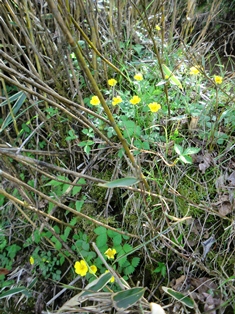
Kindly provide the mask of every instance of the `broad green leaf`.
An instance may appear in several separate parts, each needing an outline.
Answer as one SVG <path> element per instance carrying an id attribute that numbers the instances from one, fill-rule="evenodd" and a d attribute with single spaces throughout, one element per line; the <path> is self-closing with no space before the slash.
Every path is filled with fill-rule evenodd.
<path id="1" fill-rule="evenodd" d="M 181 82 L 179 80 L 168 67 L 164 64 L 162 64 L 162 68 L 165 76 L 167 76 L 172 84 L 175 85 L 176 85 L 181 89 L 183 89 Z"/>
<path id="2" fill-rule="evenodd" d="M 163 291 L 167 293 L 173 297 L 173 298 L 192 309 L 194 308 L 194 303 L 192 299 L 184 295 L 183 294 L 176 291 L 167 287 L 162 287 Z"/>
<path id="3" fill-rule="evenodd" d="M 101 290 L 103 288 L 108 284 L 110 280 L 113 275 L 109 272 L 102 274 L 101 276 L 87 285 L 84 290 L 79 296 L 85 297 L 84 296 L 94 293 L 92 292 L 97 292 Z"/>
<path id="4" fill-rule="evenodd" d="M 96 228 L 95 227 L 94 232 L 98 235 L 100 235 L 105 233 L 106 234 L 107 233 L 107 229 L 105 227 L 101 226 L 100 226 Z"/>
<path id="5" fill-rule="evenodd" d="M 99 183 L 98 186 L 108 188 L 124 187 L 128 187 L 130 186 L 138 183 L 140 181 L 136 178 L 132 177 L 128 177 L 120 179 L 119 179 L 112 181 L 104 183 Z"/>
<path id="6" fill-rule="evenodd" d="M 180 155 L 179 158 L 183 163 L 192 164 L 192 158 L 190 156 L 184 155 Z"/>
<path id="7" fill-rule="evenodd" d="M 175 144 L 174 147 L 175 152 L 179 155 L 182 155 L 183 151 L 183 147 L 177 144 Z"/>
<path id="8" fill-rule="evenodd" d="M 107 234 L 105 233 L 101 234 L 96 238 L 96 245 L 99 247 L 101 247 L 107 244 Z"/>
<path id="9" fill-rule="evenodd" d="M 201 149 L 202 148 L 194 147 L 188 147 L 188 148 L 184 150 L 183 155 L 190 155 L 198 153 Z"/>
<path id="10" fill-rule="evenodd" d="M 143 297 L 145 290 L 145 288 L 139 287 L 135 288 L 132 288 L 124 291 L 118 292 L 114 294 L 111 296 L 113 304 L 113 308 L 114 306 L 116 310 L 121 311 L 122 311 L 128 308 L 133 305 L 137 302 Z"/>

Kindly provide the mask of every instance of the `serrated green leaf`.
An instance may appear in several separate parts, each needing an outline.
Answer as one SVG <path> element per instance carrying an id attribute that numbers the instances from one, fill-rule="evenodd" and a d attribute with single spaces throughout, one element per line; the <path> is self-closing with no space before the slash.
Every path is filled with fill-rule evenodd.
<path id="1" fill-rule="evenodd" d="M 96 244 L 98 248 L 102 247 L 102 246 L 106 245 L 107 241 L 107 234 L 105 233 L 101 234 L 96 238 Z"/>
<path id="2" fill-rule="evenodd" d="M 75 207 L 78 212 L 80 212 L 84 203 L 84 201 L 82 200 L 77 200 L 75 203 Z"/>
<path id="3" fill-rule="evenodd" d="M 133 267 L 137 267 L 140 261 L 140 258 L 139 257 L 136 257 L 132 258 L 132 259 L 131 263 Z"/>
<path id="4" fill-rule="evenodd" d="M 126 243 L 126 244 L 123 245 L 123 249 L 125 253 L 128 253 L 132 251 L 133 247 L 130 245 Z"/>
<path id="5" fill-rule="evenodd" d="M 131 274 L 135 271 L 135 267 L 134 267 L 131 265 L 127 266 L 129 267 L 124 268 L 124 274 L 126 275 L 130 275 Z"/>
<path id="6" fill-rule="evenodd" d="M 175 85 L 176 85 L 181 89 L 183 89 L 181 82 L 179 80 L 168 67 L 164 64 L 162 64 L 162 68 L 165 76 L 167 76 L 172 84 Z"/>
<path id="7" fill-rule="evenodd" d="M 114 294 L 111 296 L 114 308 L 119 311 L 123 311 L 133 305 L 137 302 L 143 297 L 145 290 L 145 288 L 139 287 L 137 288 L 132 288 L 124 291 L 118 292 Z"/>
<path id="8" fill-rule="evenodd" d="M 105 183 L 98 183 L 98 186 L 108 188 L 124 187 L 128 187 L 130 186 L 138 183 L 140 181 L 136 178 L 132 177 L 127 177 L 125 178 L 119 179 Z"/>
<path id="9" fill-rule="evenodd" d="M 194 308 L 194 303 L 192 299 L 184 295 L 183 294 L 176 291 L 167 287 L 162 287 L 163 291 L 167 293 L 173 297 L 173 298 L 192 309 Z"/>
<path id="10" fill-rule="evenodd" d="M 72 196 L 74 196 L 78 193 L 80 192 L 82 187 L 80 186 L 74 186 L 72 189 Z"/>
<path id="11" fill-rule="evenodd" d="M 113 246 L 115 247 L 121 244 L 122 240 L 122 236 L 119 234 L 118 234 L 114 237 L 113 238 Z"/>

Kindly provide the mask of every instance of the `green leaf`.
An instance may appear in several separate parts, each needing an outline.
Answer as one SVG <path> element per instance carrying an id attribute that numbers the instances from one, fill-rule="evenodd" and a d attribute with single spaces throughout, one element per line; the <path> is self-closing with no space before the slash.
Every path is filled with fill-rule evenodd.
<path id="1" fill-rule="evenodd" d="M 176 291 L 167 287 L 162 287 L 163 291 L 167 293 L 173 297 L 173 298 L 192 309 L 194 308 L 194 303 L 192 299 L 184 295 L 183 294 Z"/>
<path id="2" fill-rule="evenodd" d="M 107 234 L 105 233 L 100 235 L 96 238 L 96 244 L 98 248 L 102 247 L 102 246 L 106 245 L 107 241 Z"/>
<path id="3" fill-rule="evenodd" d="M 133 260 L 131 262 L 132 266 L 136 268 L 139 264 L 140 260 L 140 258 L 139 257 L 135 257 L 131 259 Z"/>
<path id="4" fill-rule="evenodd" d="M 0 294 L 0 299 L 7 298 L 5 297 L 10 297 L 14 295 L 19 293 L 28 294 L 28 292 L 26 288 L 24 287 L 17 287 L 19 288 L 14 288 Z"/>
<path id="5" fill-rule="evenodd" d="M 124 187 L 128 187 L 130 186 L 138 183 L 140 181 L 136 178 L 132 177 L 127 177 L 125 178 L 119 179 L 105 183 L 99 183 L 98 186 L 108 188 Z"/>
<path id="6" fill-rule="evenodd" d="M 82 187 L 80 186 L 74 186 L 72 189 L 72 196 L 74 196 L 78 193 L 79 193 Z"/>
<path id="7" fill-rule="evenodd" d="M 122 240 L 122 236 L 119 234 L 118 234 L 114 237 L 113 238 L 113 246 L 115 247 L 121 244 Z"/>
<path id="8" fill-rule="evenodd" d="M 183 151 L 183 147 L 177 144 L 174 144 L 174 149 L 175 151 L 178 155 L 182 155 Z"/>
<path id="9" fill-rule="evenodd" d="M 201 149 L 202 148 L 192 147 L 188 147 L 188 148 L 184 150 L 183 155 L 190 155 L 198 153 Z"/>
<path id="10" fill-rule="evenodd" d="M 95 227 L 94 231 L 97 235 L 101 235 L 102 234 L 107 233 L 107 229 L 104 227 L 100 226 L 96 228 Z"/>
<path id="11" fill-rule="evenodd" d="M 184 155 L 180 155 L 179 158 L 183 163 L 192 164 L 192 158 L 190 156 Z"/>
<path id="12" fill-rule="evenodd" d="M 139 287 L 137 288 L 131 288 L 131 289 L 119 292 L 116 293 L 111 296 L 114 308 L 119 311 L 123 311 L 133 305 L 137 302 L 143 297 L 145 290 L 145 288 Z"/>
<path id="13" fill-rule="evenodd" d="M 181 82 L 179 80 L 168 67 L 164 64 L 162 64 L 162 68 L 165 76 L 169 77 L 170 82 L 174 85 L 177 85 L 180 89 L 184 90 L 183 89 Z"/>
<path id="14" fill-rule="evenodd" d="M 79 306 L 81 306 L 81 303 L 85 301 L 89 295 L 93 295 L 94 296 L 96 292 L 97 292 L 104 288 L 109 282 L 112 276 L 113 275 L 109 272 L 102 274 L 100 277 L 88 284 L 82 292 L 76 295 L 71 299 L 64 304 L 58 311 L 58 313 L 61 313 L 69 311 L 73 308 Z M 74 287 L 70 287 L 70 289 L 72 288 Z"/>
<path id="15" fill-rule="evenodd" d="M 8 125 L 12 123 L 13 119 L 17 118 L 15 116 L 18 112 L 22 106 L 26 98 L 26 94 L 23 92 L 21 91 L 16 94 L 12 96 L 7 100 L 1 103 L 1 106 L 8 104 L 8 100 L 11 104 L 12 101 L 17 100 L 12 108 L 12 115 L 11 112 L 9 112 L 6 118 L 3 122 L 0 130 L 0 134 L 6 127 L 7 129 Z M 20 116 L 22 114 L 21 112 Z M 12 116 L 13 113 L 13 118 Z M 17 99 L 16 97 L 17 95 Z"/>
<path id="16" fill-rule="evenodd" d="M 126 244 L 123 245 L 123 249 L 125 253 L 128 253 L 132 251 L 133 247 L 130 245 L 126 243 Z"/>
<path id="17" fill-rule="evenodd" d="M 135 267 L 134 267 L 131 265 L 127 266 L 129 267 L 124 268 L 124 274 L 126 275 L 130 275 L 131 274 L 135 271 Z"/>
<path id="18" fill-rule="evenodd" d="M 80 212 L 84 203 L 84 201 L 82 200 L 77 200 L 75 203 L 75 207 L 78 212 Z"/>

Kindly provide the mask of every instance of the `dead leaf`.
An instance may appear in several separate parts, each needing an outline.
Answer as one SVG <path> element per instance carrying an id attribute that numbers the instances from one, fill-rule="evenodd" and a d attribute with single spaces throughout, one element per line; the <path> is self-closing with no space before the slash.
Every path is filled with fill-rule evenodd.
<path id="1" fill-rule="evenodd" d="M 205 298 L 204 312 L 205 311 L 209 311 L 210 313 L 211 314 L 216 314 L 216 310 L 215 310 L 218 305 L 220 305 L 221 301 L 220 299 L 214 297 L 210 294 L 206 293 L 203 293 L 203 295 Z"/>
<path id="2" fill-rule="evenodd" d="M 227 181 L 229 182 L 229 186 L 235 187 L 235 171 L 234 171 L 228 176 Z"/>
<path id="3" fill-rule="evenodd" d="M 202 157 L 203 157 L 200 163 L 199 164 L 199 170 L 204 174 L 206 170 L 207 169 L 209 168 L 213 161 L 213 160 L 210 153 L 205 153 L 204 157 L 203 155 Z"/>
<path id="4" fill-rule="evenodd" d="M 205 292 L 207 293 L 209 289 L 212 290 L 216 290 L 217 288 L 217 286 L 215 282 L 210 279 L 206 277 L 202 277 L 200 278 L 190 278 L 191 284 L 195 289 L 196 289 L 197 293 L 201 294 Z"/>
<path id="5" fill-rule="evenodd" d="M 178 291 L 180 288 L 181 290 L 182 284 L 185 280 L 186 276 L 184 275 L 183 275 L 181 276 L 177 279 L 175 281 L 174 285 L 171 287 L 175 290 Z"/>
<path id="6" fill-rule="evenodd" d="M 230 202 L 228 201 L 226 202 L 222 202 L 219 208 L 219 213 L 223 216 L 225 216 L 231 213 L 232 211 L 232 206 Z"/>
<path id="7" fill-rule="evenodd" d="M 213 234 L 210 238 L 202 242 L 201 242 L 203 246 L 203 255 L 202 260 L 205 260 L 206 256 L 209 252 L 212 246 L 216 241 L 214 236 Z"/>
<path id="8" fill-rule="evenodd" d="M 216 189 L 218 194 L 221 194 L 221 190 L 222 192 L 225 188 L 225 182 L 227 178 L 227 175 L 225 174 L 220 175 L 217 179 L 216 178 L 215 185 Z"/>
<path id="9" fill-rule="evenodd" d="M 189 126 L 189 131 L 193 131 L 193 130 L 197 129 L 199 118 L 199 116 L 192 116 L 191 119 Z"/>
<path id="10" fill-rule="evenodd" d="M 10 271 L 8 269 L 4 268 L 0 268 L 0 275 L 6 275 L 10 273 Z"/>

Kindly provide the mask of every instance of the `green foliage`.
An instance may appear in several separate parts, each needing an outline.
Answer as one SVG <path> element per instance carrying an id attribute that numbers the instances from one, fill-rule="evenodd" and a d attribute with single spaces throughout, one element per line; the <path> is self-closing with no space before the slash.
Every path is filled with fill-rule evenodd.
<path id="1" fill-rule="evenodd" d="M 23 267 L 30 261 L 32 275 L 38 277 L 37 296 L 49 281 L 71 282 L 78 273 L 74 263 L 82 260 L 87 267 L 86 280 L 90 282 L 85 292 L 114 289 L 113 302 L 118 310 L 122 311 L 140 301 L 145 289 L 139 288 L 128 289 L 119 294 L 118 277 L 136 285 L 134 273 L 141 269 L 150 269 L 149 289 L 157 281 L 179 279 L 179 269 L 190 269 L 192 277 L 197 277 L 203 267 L 208 280 L 222 280 L 221 290 L 228 300 L 233 300 L 234 293 L 225 278 L 233 278 L 234 258 L 232 254 L 233 224 L 232 220 L 233 190 L 235 117 L 233 76 L 227 73 L 219 58 L 211 51 L 212 60 L 196 46 L 187 44 L 194 31 L 201 35 L 205 34 L 204 24 L 214 25 L 209 19 L 224 13 L 209 10 L 209 4 L 202 1 L 188 12 L 183 1 L 176 2 L 179 7 L 174 8 L 166 1 L 159 6 L 154 1 L 133 3 L 112 1 L 112 5 L 100 8 L 106 1 L 86 1 L 84 8 L 79 10 L 83 1 L 66 1 L 68 13 L 59 0 L 56 4 L 70 36 L 64 35 L 57 20 L 56 38 L 47 22 L 56 20 L 48 5 L 48 15 L 25 2 L 6 0 L 3 9 L 3 31 L 4 45 L 0 44 L 3 67 L 1 71 L 0 168 L 8 174 L 4 176 L 0 172 L 0 202 L 1 216 L 0 253 L 1 267 L 11 269 L 20 262 Z M 215 233 L 215 237 L 220 239 L 207 256 L 209 261 L 206 269 L 196 257 L 202 251 L 200 244 L 209 233 Z M 9 291 L 0 295 L 4 298 L 19 293 L 27 294 L 28 290 L 11 287 L 15 282 L 0 274 L 0 287 Z M 193 307 L 192 300 L 172 289 L 164 288 L 167 294 L 187 306 Z M 93 248 L 91 242 L 96 242 L 99 252 L 117 275 L 114 286 L 112 274 L 105 275 L 105 263 Z M 100 224 L 106 224 L 133 233 L 133 240 Z M 76 44 L 84 58 L 84 64 L 79 61 Z M 85 218 L 80 213 L 96 220 L 97 226 Z M 88 176 L 87 180 L 79 178 L 79 172 Z M 106 102 L 111 114 L 109 116 L 102 100 Z M 84 280 L 79 280 L 78 288 L 84 287 Z M 199 37 L 201 43 L 214 42 Z M 155 243 L 156 237 L 162 233 L 164 237 Z M 97 104 L 90 101 L 99 94 Z M 197 21 L 201 21 L 202 29 L 198 30 Z M 221 26 L 216 24 L 214 29 L 220 32 Z M 233 72 L 235 64 L 231 63 L 229 71 Z M 98 178 L 107 183 L 97 185 Z M 174 265 L 169 273 L 167 263 Z M 142 185 L 146 177 L 149 187 Z M 92 266 L 97 268 L 97 273 L 91 272 Z M 188 251 L 183 263 L 181 256 Z M 6 36 L 11 29 L 11 40 Z M 221 214 L 221 209 L 227 209 L 227 213 Z M 126 142 L 131 154 L 127 155 Z M 168 239 L 172 246 L 165 247 Z M 203 14 L 203 6 L 209 14 Z M 55 206 L 54 200 L 62 206 Z M 82 40 L 76 38 L 80 33 Z M 13 10 L 9 16 L 9 7 Z M 7 50 L 11 58 L 6 57 Z"/>
<path id="2" fill-rule="evenodd" d="M 153 270 L 154 273 L 160 273 L 162 277 L 165 277 L 167 272 L 167 269 L 165 264 L 161 262 L 158 262 L 158 267 Z"/>

